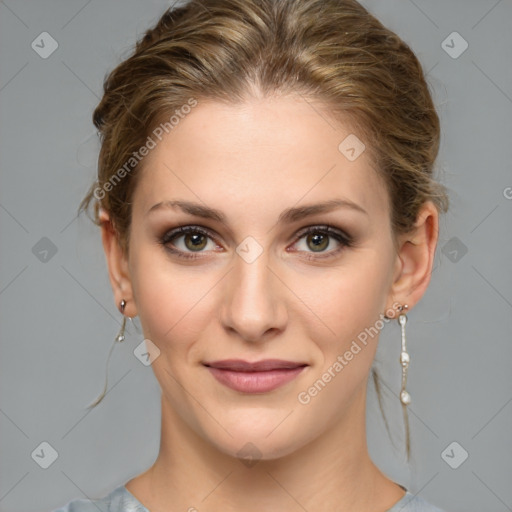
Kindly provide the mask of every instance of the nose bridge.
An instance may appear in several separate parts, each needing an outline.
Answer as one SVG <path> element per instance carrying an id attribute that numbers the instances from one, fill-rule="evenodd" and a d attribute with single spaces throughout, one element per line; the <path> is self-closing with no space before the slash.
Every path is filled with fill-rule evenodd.
<path id="1" fill-rule="evenodd" d="M 285 306 L 282 302 L 282 297 L 279 291 L 279 281 L 270 269 L 269 253 L 265 250 L 253 259 L 246 256 L 254 247 L 249 247 L 249 251 L 243 252 L 248 247 L 241 243 L 238 249 L 233 270 L 230 274 L 228 289 L 225 296 L 223 320 L 225 327 L 236 331 L 243 338 L 250 341 L 263 341 L 266 332 L 274 328 L 281 329 L 285 320 Z"/>

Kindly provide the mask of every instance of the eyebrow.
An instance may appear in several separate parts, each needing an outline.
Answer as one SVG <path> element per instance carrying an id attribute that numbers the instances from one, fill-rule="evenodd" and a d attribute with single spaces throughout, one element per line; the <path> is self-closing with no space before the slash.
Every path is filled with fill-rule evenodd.
<path id="1" fill-rule="evenodd" d="M 322 213 L 326 213 L 339 208 L 346 208 L 368 215 L 368 213 L 360 206 L 352 201 L 341 199 L 332 199 L 324 202 L 289 208 L 283 211 L 279 216 L 278 223 L 289 223 L 296 222 L 311 215 Z M 205 206 L 199 203 L 179 200 L 173 200 L 171 201 L 163 201 L 154 205 L 146 212 L 146 216 L 152 212 L 159 210 L 168 208 L 172 209 L 179 208 L 184 212 L 194 216 L 206 219 L 210 219 L 224 223 L 226 222 L 226 216 L 219 210 Z"/>

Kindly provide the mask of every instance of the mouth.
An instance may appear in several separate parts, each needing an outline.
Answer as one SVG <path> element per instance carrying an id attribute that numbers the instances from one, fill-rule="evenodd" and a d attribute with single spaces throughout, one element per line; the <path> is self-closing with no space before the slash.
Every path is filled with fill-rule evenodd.
<path id="1" fill-rule="evenodd" d="M 234 390 L 245 393 L 264 393 L 269 392 L 289 382 L 298 376 L 308 365 L 304 363 L 274 359 L 269 359 L 256 362 L 252 362 L 236 359 L 226 360 L 203 363 L 208 369 L 218 382 Z"/>

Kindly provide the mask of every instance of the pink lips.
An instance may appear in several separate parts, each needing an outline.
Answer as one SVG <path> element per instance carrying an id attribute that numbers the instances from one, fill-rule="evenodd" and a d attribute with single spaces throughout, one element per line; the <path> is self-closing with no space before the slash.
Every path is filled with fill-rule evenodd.
<path id="1" fill-rule="evenodd" d="M 242 360 L 236 359 L 232 359 L 205 363 L 204 364 L 216 379 L 223 384 L 237 391 L 248 393 L 261 393 L 268 392 L 279 387 L 292 380 L 301 373 L 308 364 L 274 359 L 269 359 L 252 363 Z"/>

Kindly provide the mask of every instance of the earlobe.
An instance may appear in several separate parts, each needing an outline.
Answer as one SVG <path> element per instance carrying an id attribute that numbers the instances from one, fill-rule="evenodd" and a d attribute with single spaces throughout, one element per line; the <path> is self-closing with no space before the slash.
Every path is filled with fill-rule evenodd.
<path id="1" fill-rule="evenodd" d="M 391 292 L 393 300 L 408 305 L 410 309 L 419 301 L 425 292 L 430 281 L 433 265 L 438 236 L 438 210 L 432 202 L 428 201 L 421 209 L 414 227 L 410 232 L 399 236 L 397 260 L 397 270 Z"/>
<path id="2" fill-rule="evenodd" d="M 110 220 L 108 213 L 104 209 L 100 209 L 99 216 L 101 224 L 101 229 L 102 241 L 108 269 L 109 278 L 114 295 L 115 304 L 118 309 L 122 300 L 126 301 L 126 305 L 124 313 L 128 316 L 134 318 L 137 314 L 136 307 L 133 298 L 133 292 L 127 260 L 119 243 L 117 234 Z"/>

